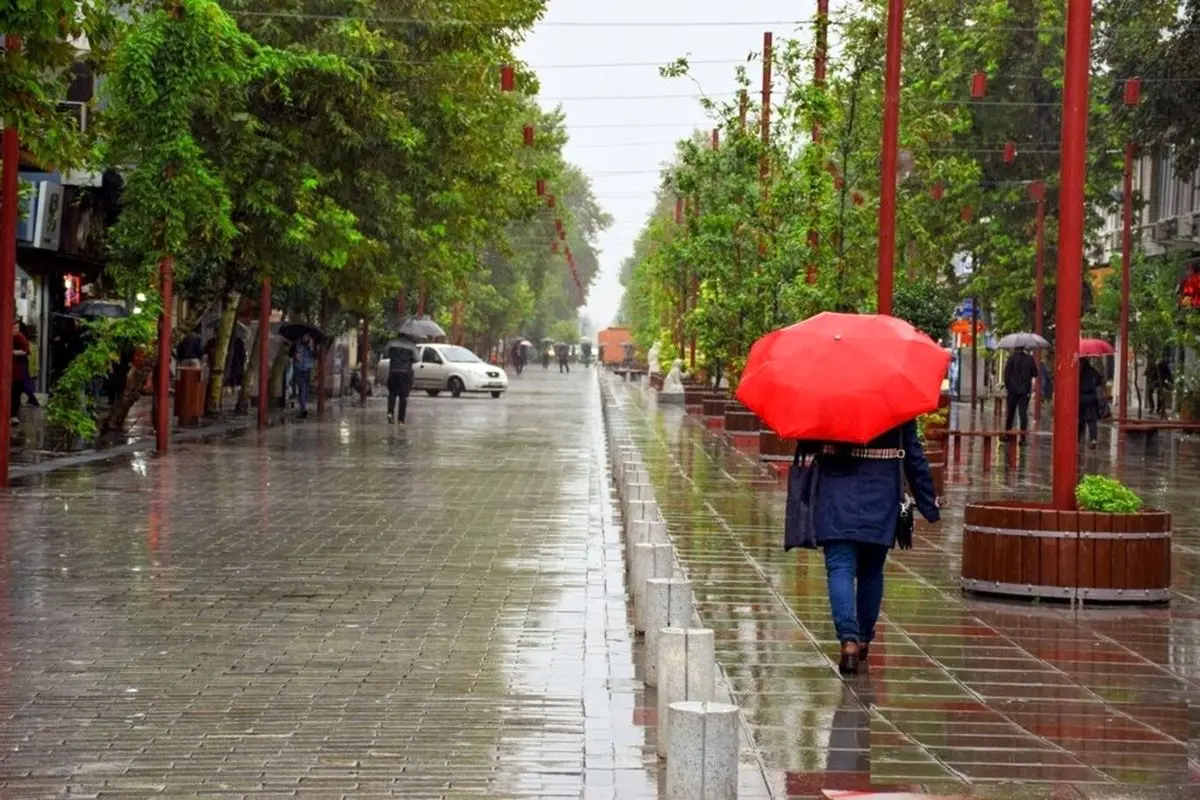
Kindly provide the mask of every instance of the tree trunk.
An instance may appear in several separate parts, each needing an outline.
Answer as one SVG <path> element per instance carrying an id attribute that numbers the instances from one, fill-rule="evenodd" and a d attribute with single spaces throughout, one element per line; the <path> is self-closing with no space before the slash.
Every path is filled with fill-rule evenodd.
<path id="1" fill-rule="evenodd" d="M 210 414 L 220 414 L 222 408 L 225 368 L 241 296 L 236 290 L 225 293 L 222 302 L 222 310 L 216 333 L 215 351 L 209 379 L 207 405 Z"/>
<path id="2" fill-rule="evenodd" d="M 249 407 L 249 386 L 252 379 L 257 389 L 259 373 L 259 338 L 262 334 L 263 325 L 256 325 L 245 374 L 238 395 L 235 407 L 235 411 L 240 414 L 248 413 Z M 265 396 L 263 392 L 259 391 L 260 397 Z"/>

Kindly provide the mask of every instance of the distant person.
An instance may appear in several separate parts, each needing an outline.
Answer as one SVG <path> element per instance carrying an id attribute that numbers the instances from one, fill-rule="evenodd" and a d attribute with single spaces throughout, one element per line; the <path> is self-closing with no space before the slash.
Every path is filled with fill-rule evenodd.
<path id="1" fill-rule="evenodd" d="M 1080 359 L 1079 393 L 1079 416 L 1078 431 L 1079 441 L 1083 441 L 1086 429 L 1089 447 L 1095 449 L 1098 442 L 1098 423 L 1100 418 L 1101 398 L 1105 383 L 1103 377 L 1092 365 L 1088 359 Z"/>
<path id="2" fill-rule="evenodd" d="M 39 354 L 33 329 L 22 321 L 18 321 L 18 328 L 28 343 L 28 350 L 25 359 L 25 377 L 23 386 L 24 394 L 30 406 L 36 408 L 41 407 L 35 391 L 35 379 L 38 373 Z"/>
<path id="3" fill-rule="evenodd" d="M 416 361 L 416 350 L 414 345 L 406 340 L 398 340 L 388 347 L 389 370 L 387 382 L 388 394 L 387 419 L 389 423 L 396 423 L 403 427 L 406 423 L 407 400 L 414 380 L 414 365 Z"/>
<path id="4" fill-rule="evenodd" d="M 551 360 L 553 356 L 553 352 L 551 348 L 546 348 L 542 355 L 542 363 L 544 370 L 548 370 Z"/>
<path id="5" fill-rule="evenodd" d="M 246 348 L 244 340 L 236 330 L 231 342 L 226 364 L 224 383 L 228 389 L 238 389 L 243 385 L 246 366 Z"/>
<path id="6" fill-rule="evenodd" d="M 19 322 L 14 322 L 11 333 L 12 341 L 12 371 L 10 396 L 11 400 L 10 412 L 11 424 L 16 425 L 20 423 L 19 412 L 21 399 L 23 395 L 29 354 L 29 342 L 21 332 Z"/>
<path id="7" fill-rule="evenodd" d="M 1053 375 L 1047 360 L 1043 359 L 1040 367 L 1039 386 L 1038 388 L 1044 400 L 1050 400 L 1053 396 Z"/>
<path id="8" fill-rule="evenodd" d="M 307 419 L 307 405 L 312 373 L 316 360 L 314 340 L 311 335 L 305 334 L 295 348 L 295 353 L 293 357 L 293 378 L 297 391 L 298 404 L 300 409 L 299 419 Z"/>
<path id="9" fill-rule="evenodd" d="M 524 350 L 521 342 L 519 341 L 513 345 L 511 354 L 512 364 L 517 374 L 520 375 L 524 368 Z"/>
<path id="10" fill-rule="evenodd" d="M 570 352 L 568 347 L 564 346 L 556 347 L 556 355 L 560 374 L 570 372 L 569 363 L 569 358 Z"/>
<path id="11" fill-rule="evenodd" d="M 200 367 L 205 354 L 203 345 L 198 331 L 194 330 L 179 343 L 176 349 L 176 355 L 177 367 L 188 368 Z"/>
<path id="12" fill-rule="evenodd" d="M 1005 431 L 1012 430 L 1014 423 L 1019 416 L 1021 434 L 1028 430 L 1028 409 L 1033 387 L 1033 383 L 1038 371 L 1035 359 L 1021 346 L 1014 350 L 1005 367 L 1003 379 L 1007 397 L 1007 409 Z"/>

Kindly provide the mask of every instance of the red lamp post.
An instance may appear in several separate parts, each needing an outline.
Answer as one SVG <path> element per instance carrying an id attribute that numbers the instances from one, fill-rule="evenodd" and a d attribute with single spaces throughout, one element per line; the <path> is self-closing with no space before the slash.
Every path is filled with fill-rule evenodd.
<path id="1" fill-rule="evenodd" d="M 1079 347 L 1081 324 L 1081 291 L 1085 214 L 1085 196 L 1091 13 L 1091 0 L 1067 0 L 1067 18 L 1063 102 L 1060 224 L 1057 275 L 1056 330 L 1056 352 L 1052 478 L 1053 506 L 1061 511 L 1075 508 L 1074 490 L 1077 478 L 1079 398 Z"/>
<path id="2" fill-rule="evenodd" d="M 880 222 L 878 260 L 878 313 L 889 316 L 892 312 L 896 236 L 895 232 L 899 145 L 901 54 L 902 49 L 904 4 L 903 0 L 888 0 L 885 72 L 884 121 L 880 205 Z"/>
<path id="3" fill-rule="evenodd" d="M 0 330 L 10 332 L 14 323 L 14 296 L 16 262 L 17 214 L 19 187 L 19 136 L 14 120 L 5 120 L 0 154 L 3 160 L 0 176 Z M 0 465 L 0 486 L 7 486 L 9 481 L 11 427 L 8 423 L 14 409 L 11 407 L 12 357 L 0 357 L 0 424 Z M 21 48 L 21 41 L 17 36 L 7 35 L 6 46 L 11 53 Z"/>
<path id="4" fill-rule="evenodd" d="M 166 256 L 159 261 L 159 277 L 162 306 L 159 323 L 159 336 L 155 385 L 155 394 L 157 399 L 156 414 L 156 452 L 160 454 L 168 453 L 170 436 L 170 395 L 169 391 L 171 347 L 172 341 L 173 274 L 174 260 L 171 256 Z"/>
<path id="5" fill-rule="evenodd" d="M 1126 143 L 1124 157 L 1122 255 L 1122 267 L 1119 328 L 1120 346 L 1119 360 L 1120 382 L 1118 401 L 1118 422 L 1123 423 L 1128 417 L 1130 332 L 1131 290 L 1131 281 L 1133 250 L 1133 166 L 1137 148 L 1131 137 Z M 1131 108 L 1140 102 L 1141 80 L 1135 77 L 1127 80 L 1124 89 L 1124 104 Z"/>

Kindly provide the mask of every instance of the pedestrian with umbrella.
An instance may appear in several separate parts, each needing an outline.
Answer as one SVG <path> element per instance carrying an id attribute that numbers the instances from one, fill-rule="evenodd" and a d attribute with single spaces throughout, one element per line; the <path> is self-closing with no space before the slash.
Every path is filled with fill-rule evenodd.
<path id="1" fill-rule="evenodd" d="M 1033 381 L 1039 375 L 1036 361 L 1027 350 L 1048 347 L 1048 341 L 1034 333 L 1016 333 L 1003 337 L 997 344 L 997 349 L 1010 350 L 1014 351 L 1005 365 L 1003 380 L 1007 398 L 1007 407 L 1005 431 L 1012 430 L 1014 422 L 1019 418 L 1022 439 L 1028 429 L 1028 410 L 1033 388 Z"/>
<path id="2" fill-rule="evenodd" d="M 915 418 L 937 408 L 950 356 L 927 336 L 901 320 L 886 316 L 824 313 L 793 326 L 770 333 L 753 345 L 736 396 L 781 437 L 799 440 L 790 478 L 785 548 L 823 549 L 831 611 L 840 646 L 839 672 L 853 675 L 868 656 L 884 594 L 883 568 L 891 547 L 912 547 L 913 504 L 929 522 L 938 522 L 940 514 L 930 467 L 920 445 Z M 906 480 L 916 500 L 905 495 Z"/>
<path id="3" fill-rule="evenodd" d="M 394 423 L 405 426 L 408 397 L 414 381 L 414 366 L 416 362 L 416 345 L 407 337 L 400 337 L 388 343 L 387 351 L 389 362 L 389 372 L 387 382 L 388 393 L 387 418 L 389 424 Z"/>
<path id="4" fill-rule="evenodd" d="M 569 358 L 570 350 L 568 345 L 562 342 L 554 344 L 554 349 L 559 369 L 560 374 L 565 372 L 569 374 L 570 370 L 569 365 Z"/>

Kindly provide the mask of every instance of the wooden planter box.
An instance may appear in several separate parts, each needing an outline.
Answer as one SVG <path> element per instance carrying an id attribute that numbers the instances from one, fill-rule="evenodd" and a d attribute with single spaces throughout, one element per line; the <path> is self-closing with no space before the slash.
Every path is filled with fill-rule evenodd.
<path id="1" fill-rule="evenodd" d="M 661 373 L 651 372 L 648 375 L 649 388 L 661 391 L 663 387 L 664 377 Z"/>
<path id="2" fill-rule="evenodd" d="M 946 472 L 946 466 L 944 462 L 938 463 L 931 463 L 930 467 L 936 494 L 940 497 L 945 494 Z"/>
<path id="3" fill-rule="evenodd" d="M 970 503 L 965 508 L 961 577 L 965 591 L 1020 597 L 1119 603 L 1168 603 L 1171 568 L 1171 514 L 1159 511 L 1145 511 L 1133 514 L 1109 514 L 1055 511 L 1032 503 Z"/>
<path id="4" fill-rule="evenodd" d="M 685 406 L 694 406 L 698 408 L 702 406 L 703 400 L 709 395 L 710 391 L 707 387 L 701 384 L 691 383 L 684 383 L 684 402 Z"/>
<path id="5" fill-rule="evenodd" d="M 762 428 L 759 435 L 759 451 L 761 460 L 771 462 L 791 462 L 795 455 L 797 441 L 780 437 L 773 430 Z"/>
<path id="6" fill-rule="evenodd" d="M 758 417 L 739 403 L 735 401 L 728 401 L 725 408 L 725 428 L 727 432 L 747 435 L 752 434 L 757 436 L 761 427 L 761 423 Z"/>

